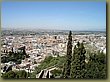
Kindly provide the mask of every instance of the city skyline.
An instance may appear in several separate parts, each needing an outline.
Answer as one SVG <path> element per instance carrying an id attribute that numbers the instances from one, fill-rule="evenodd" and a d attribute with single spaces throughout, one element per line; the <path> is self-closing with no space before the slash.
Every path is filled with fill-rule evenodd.
<path id="1" fill-rule="evenodd" d="M 106 30 L 106 2 L 2 2 L 2 10 L 1 14 L 2 18 L 2 28 L 8 28 L 6 29 L 12 28 L 16 29 L 20 28 L 25 29 L 47 29 L 72 30 L 94 30 L 99 31 Z"/>

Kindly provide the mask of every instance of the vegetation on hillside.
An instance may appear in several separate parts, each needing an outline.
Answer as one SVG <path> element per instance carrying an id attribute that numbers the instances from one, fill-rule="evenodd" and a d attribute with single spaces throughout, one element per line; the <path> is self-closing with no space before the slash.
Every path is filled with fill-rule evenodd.
<path id="1" fill-rule="evenodd" d="M 20 78 L 28 78 L 28 74 L 25 70 L 17 71 L 10 71 L 12 70 L 9 71 L 5 73 L 1 76 L 2 78 L 7 79 Z"/>
<path id="2" fill-rule="evenodd" d="M 4 56 L 2 55 L 1 59 L 1 63 L 8 63 L 10 61 L 15 62 L 13 63 L 20 64 L 20 63 L 22 62 L 20 61 L 25 59 L 25 57 L 29 57 L 30 56 L 26 54 L 25 50 L 22 51 L 24 52 L 20 52 L 14 53 L 13 50 L 11 51 L 10 52 L 5 54 Z"/>
<path id="3" fill-rule="evenodd" d="M 48 56 L 48 58 L 47 56 L 43 62 L 41 62 L 41 64 L 39 66 L 35 68 L 35 73 L 34 71 L 31 75 L 31 78 L 35 78 L 36 74 L 38 74 L 41 70 L 52 67 L 52 68 L 56 67 L 61 71 L 62 71 L 63 65 L 65 62 L 65 56 L 59 57 L 61 56 L 56 57 Z M 53 73 L 53 75 L 54 75 L 54 74 Z M 56 77 L 56 74 L 55 75 Z"/>

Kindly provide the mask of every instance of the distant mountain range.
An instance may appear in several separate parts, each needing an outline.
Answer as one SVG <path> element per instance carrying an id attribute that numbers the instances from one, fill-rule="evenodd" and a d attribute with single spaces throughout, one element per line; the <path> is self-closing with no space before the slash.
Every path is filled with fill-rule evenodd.
<path id="1" fill-rule="evenodd" d="M 20 31 L 45 31 L 43 32 L 48 31 L 71 31 L 69 30 L 65 30 L 53 29 L 46 29 L 34 28 L 24 28 L 26 27 L 22 28 L 5 28 L 7 27 L 0 29 L 2 30 L 7 30 Z M 102 29 L 97 29 L 85 30 L 70 30 L 73 31 L 105 31 L 106 33 L 106 28 Z"/>

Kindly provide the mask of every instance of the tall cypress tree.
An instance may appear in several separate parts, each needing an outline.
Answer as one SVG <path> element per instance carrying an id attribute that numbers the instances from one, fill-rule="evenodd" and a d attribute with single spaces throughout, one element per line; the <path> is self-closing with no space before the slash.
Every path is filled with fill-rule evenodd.
<path id="1" fill-rule="evenodd" d="M 79 78 L 80 79 L 85 77 L 85 55 L 86 51 L 83 45 L 83 43 L 79 43 L 79 41 L 76 46 L 75 45 L 72 58 L 71 67 L 71 74 L 70 72 L 71 78 L 75 78 L 75 79 Z"/>
<path id="2" fill-rule="evenodd" d="M 64 65 L 63 74 L 64 79 L 65 78 L 69 78 L 70 76 L 71 63 L 72 53 L 72 35 L 71 30 L 69 33 L 67 46 L 67 50 L 66 61 Z"/>

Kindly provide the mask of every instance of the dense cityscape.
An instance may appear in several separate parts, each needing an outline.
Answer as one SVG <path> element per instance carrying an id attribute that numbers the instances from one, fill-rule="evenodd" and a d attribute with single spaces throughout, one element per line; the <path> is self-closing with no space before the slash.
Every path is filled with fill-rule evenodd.
<path id="1" fill-rule="evenodd" d="M 2 43 L 1 46 L 2 44 L 1 53 L 2 51 L 1 57 L 2 61 L 1 62 L 1 74 L 3 74 L 11 69 L 9 69 L 10 65 L 12 71 L 19 70 L 17 71 L 24 70 L 30 74 L 36 71 L 35 68 L 39 66 L 47 57 L 51 56 L 55 58 L 60 57 L 66 56 L 67 51 L 68 35 L 69 31 L 51 31 L 53 30 L 46 32 L 42 31 L 42 30 L 38 32 L 32 31 L 19 31 L 19 32 L 16 30 L 11 31 L 9 30 L 3 30 L 1 39 Z M 90 56 L 88 54 L 89 52 L 94 53 L 98 51 L 103 53 L 106 54 L 106 32 L 93 32 L 95 31 L 89 32 L 90 31 L 82 32 L 73 31 L 72 38 L 72 46 L 74 47 L 78 42 L 82 43 L 83 41 L 86 51 L 86 57 Z M 25 55 L 26 53 L 28 57 L 23 58 L 20 62 L 14 62 L 13 60 L 5 61 L 3 61 L 8 59 L 6 59 L 11 52 L 13 53 L 17 53 L 22 52 L 22 49 L 24 49 Z M 51 70 L 58 69 L 55 67 L 52 68 L 52 67 L 48 69 Z M 36 78 L 38 78 L 39 73 L 37 74 L 36 72 Z M 29 75 L 28 78 L 31 78 Z M 84 61 L 88 62 L 87 60 Z M 73 47 L 72 50 L 74 50 Z M 52 76 L 52 73 L 51 74 Z"/>
<path id="2" fill-rule="evenodd" d="M 93 2 L 87 1 L 40 1 L 22 1 L 17 2 L 9 1 L 3 1 L 1 4 L 1 13 L 2 17 L 1 22 L 2 20 L 1 29 L 1 75 L 2 79 L 38 79 L 42 78 L 53 79 L 51 78 L 58 79 L 107 79 L 107 54 L 106 50 L 107 46 L 106 39 L 107 35 L 106 34 L 106 8 L 107 3 L 104 1 L 99 2 L 91 1 Z"/>

